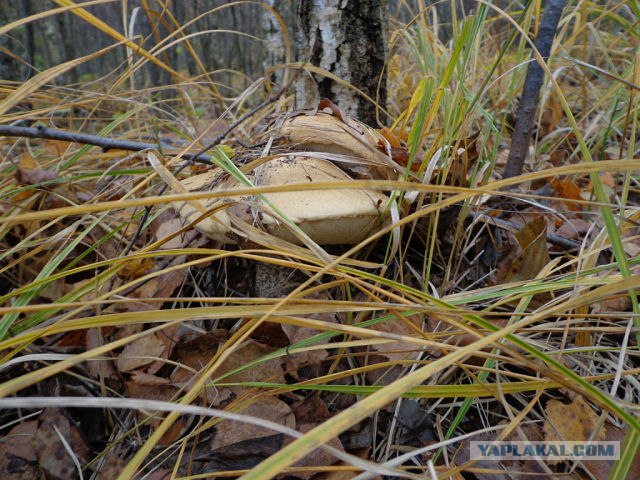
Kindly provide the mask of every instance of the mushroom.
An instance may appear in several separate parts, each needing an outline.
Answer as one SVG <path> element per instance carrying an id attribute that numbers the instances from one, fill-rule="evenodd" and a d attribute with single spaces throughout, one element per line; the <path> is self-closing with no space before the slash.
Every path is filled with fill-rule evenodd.
<path id="1" fill-rule="evenodd" d="M 392 179 L 405 172 L 405 168 L 394 161 L 390 154 L 391 148 L 389 143 L 381 133 L 354 119 L 319 112 L 314 115 L 301 114 L 287 118 L 269 133 L 282 137 L 290 144 L 303 150 L 337 154 L 332 159 L 338 161 L 345 169 L 354 170 L 353 164 L 356 164 L 355 170 L 360 174 L 369 178 Z"/>
<path id="2" fill-rule="evenodd" d="M 266 193 L 260 196 L 234 196 L 231 191 L 245 187 L 239 181 L 227 175 L 213 171 L 187 178 L 180 182 L 187 191 L 216 191 L 228 193 L 224 198 L 204 199 L 193 202 L 176 202 L 175 207 L 184 221 L 191 223 L 202 217 L 193 227 L 213 239 L 228 243 L 237 243 L 239 231 L 243 222 L 259 227 L 277 237 L 298 244 L 302 243 L 287 221 L 293 222 L 315 242 L 320 245 L 343 244 L 358 244 L 380 224 L 388 204 L 388 196 L 376 191 L 361 189 L 340 188 L 319 190 L 309 189 L 286 190 Z M 292 184 L 311 184 L 321 182 L 338 182 L 353 181 L 350 176 L 330 161 L 314 157 L 296 156 L 282 156 L 271 159 L 254 168 L 248 176 L 254 186 L 286 186 Z M 206 211 L 213 212 L 210 216 L 203 215 Z"/>

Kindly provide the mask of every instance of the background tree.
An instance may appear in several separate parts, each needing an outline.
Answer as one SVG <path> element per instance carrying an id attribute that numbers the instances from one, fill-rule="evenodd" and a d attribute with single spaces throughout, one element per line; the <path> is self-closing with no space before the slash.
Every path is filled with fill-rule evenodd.
<path id="1" fill-rule="evenodd" d="M 329 77 L 311 73 L 304 75 L 297 87 L 297 107 L 310 107 L 321 97 L 329 98 L 337 104 L 347 113 L 371 125 L 376 125 L 376 109 L 372 103 L 353 89 L 355 87 L 374 100 L 382 107 L 386 107 L 386 75 L 384 67 L 387 51 L 387 0 L 301 0 L 299 7 L 299 59 L 326 70 L 337 77 L 351 84 L 352 88 Z"/>

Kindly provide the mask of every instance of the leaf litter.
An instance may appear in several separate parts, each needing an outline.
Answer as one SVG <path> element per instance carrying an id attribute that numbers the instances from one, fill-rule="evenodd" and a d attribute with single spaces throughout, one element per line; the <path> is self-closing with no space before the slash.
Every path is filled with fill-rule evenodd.
<path id="1" fill-rule="evenodd" d="M 430 128 L 417 132 L 419 95 L 429 90 L 401 55 L 391 55 L 391 91 L 399 94 L 391 110 L 401 109 L 404 119 L 377 130 L 348 117 L 337 104 L 324 100 L 310 111 L 281 114 L 272 106 L 232 132 L 217 152 L 218 168 L 184 165 L 159 151 L 151 153 L 158 161 L 149 168 L 149 153 L 87 150 L 68 142 L 32 139 L 29 146 L 0 139 L 7 169 L 3 170 L 1 288 L 8 329 L 0 348 L 7 358 L 26 359 L 1 371 L 5 384 L 16 378 L 26 381 L 18 395 L 124 396 L 142 400 L 135 415 L 108 409 L 91 411 L 102 420 L 91 425 L 73 409 L 48 409 L 30 416 L 6 412 L 0 454 L 2 478 L 75 478 L 79 467 L 102 478 L 115 478 L 155 432 L 162 432 L 154 445 L 165 449 L 143 467 L 147 478 L 202 474 L 239 475 L 291 444 L 292 439 L 271 429 L 235 421 L 182 416 L 164 431 L 161 425 L 171 416 L 144 409 L 144 399 L 180 402 L 228 348 L 229 353 L 194 396 L 194 403 L 247 414 L 306 434 L 347 408 L 357 408 L 364 386 L 378 389 L 392 385 L 411 371 L 487 335 L 491 326 L 503 327 L 531 313 L 541 320 L 516 332 L 535 347 L 564 357 L 563 364 L 606 392 L 613 384 L 612 372 L 620 372 L 618 396 L 631 405 L 640 397 L 634 377 L 635 353 L 618 365 L 617 352 L 636 345 L 635 332 L 626 332 L 633 304 L 623 288 L 558 313 L 553 305 L 596 288 L 615 284 L 619 270 L 613 261 L 594 191 L 599 180 L 610 203 L 619 206 L 620 236 L 635 275 L 639 251 L 636 176 L 618 167 L 591 178 L 575 158 L 576 135 L 562 135 L 567 120 L 555 93 L 546 97 L 537 131 L 542 147 L 527 158 L 531 173 L 574 164 L 576 170 L 530 179 L 504 203 L 495 204 L 481 186 L 498 181 L 507 155 L 507 133 L 493 131 L 481 117 L 470 121 L 434 114 Z M 358 424 L 336 432 L 331 447 L 382 464 L 408 451 L 434 447 L 403 465 L 408 473 L 426 471 L 431 460 L 440 473 L 466 471 L 478 478 L 545 478 L 554 473 L 569 478 L 609 478 L 611 465 L 586 459 L 574 468 L 564 463 L 485 461 L 467 466 L 467 439 L 449 444 L 445 460 L 433 454 L 451 435 L 507 425 L 503 418 L 531 400 L 540 388 L 526 385 L 550 373 L 541 355 L 535 358 L 507 343 L 482 350 L 438 372 L 423 387 L 442 388 L 440 398 L 395 399 Z M 340 258 L 350 247 L 371 233 L 326 248 L 326 259 L 339 259 L 326 270 L 311 243 L 294 228 L 306 219 L 280 213 L 258 195 L 233 196 L 244 175 L 264 190 L 287 183 L 260 184 L 263 157 L 316 159 L 323 157 L 342 172 L 326 181 L 411 181 L 419 190 L 387 188 L 381 192 L 359 182 L 360 191 L 376 193 L 374 231 L 387 229 L 384 237 Z M 590 438 L 622 441 L 626 428 L 610 406 L 571 391 L 571 381 L 564 379 L 564 389 L 549 389 L 526 421 L 506 439 L 580 440 Z M 198 309 L 198 313 L 51 375 L 45 368 L 55 362 L 30 356 L 49 353 L 74 355 L 138 335 L 155 326 L 162 312 Z M 295 465 L 289 475 L 296 478 L 353 478 L 353 470 L 318 448 Z M 481 384 L 522 386 L 522 390 L 475 403 L 461 423 L 454 416 L 464 399 L 454 387 Z M 171 128 L 161 133 L 163 142 L 195 151 L 228 127 L 220 122 L 196 144 Z M 212 188 L 185 188 L 197 176 L 226 181 L 219 197 L 204 198 Z M 458 189 L 479 189 L 454 205 L 422 214 Z M 505 98 L 491 96 L 483 111 L 502 119 Z M 200 205 L 186 217 L 163 196 L 180 196 L 183 204 Z M 390 242 L 391 223 L 412 215 L 415 220 L 398 230 L 400 242 Z M 132 136 L 154 134 L 149 126 L 122 119 Z M 198 233 L 208 220 L 225 233 L 212 239 Z M 602 140 L 603 159 L 618 159 L 620 151 Z M 362 326 L 382 336 L 369 341 L 350 326 Z M 431 98 L 444 111 L 454 90 Z M 52 258 L 59 260 L 47 277 L 36 278 Z M 184 130 L 193 134 L 204 129 L 202 119 Z M 476 437 L 495 441 L 498 430 Z M 561 78 L 572 92 L 572 72 Z M 291 306 L 293 313 L 279 312 L 279 302 Z M 432 341 L 432 348 L 406 338 Z M 227 156 L 234 168 L 220 169 Z M 58 214 L 61 207 L 73 207 L 73 213 Z M 398 200 L 397 192 L 405 192 L 409 201 Z M 343 185 L 328 192 L 352 191 Z M 53 99 L 61 92 L 45 87 Z M 483 159 L 494 153 L 493 167 Z M 444 130 L 456 120 L 456 132 Z M 93 208 L 114 201 L 108 209 Z"/>

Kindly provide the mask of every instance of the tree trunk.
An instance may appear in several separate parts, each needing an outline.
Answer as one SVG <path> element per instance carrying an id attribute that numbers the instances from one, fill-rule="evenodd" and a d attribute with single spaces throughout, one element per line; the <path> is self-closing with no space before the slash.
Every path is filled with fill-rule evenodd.
<path id="1" fill-rule="evenodd" d="M 386 107 L 386 75 L 384 69 L 387 50 L 387 0 L 301 0 L 299 10 L 300 27 L 299 32 L 300 59 L 326 70 L 364 92 L 368 96 L 376 101 L 382 108 Z M 296 88 L 296 103 L 298 108 L 315 106 L 320 97 L 329 98 L 348 114 L 372 126 L 377 123 L 375 105 L 352 89 L 321 75 L 304 73 Z"/>
<path id="2" fill-rule="evenodd" d="M 24 45 L 26 53 L 26 60 L 29 65 L 35 66 L 35 54 L 34 31 L 33 22 L 30 22 L 25 25 L 24 38 Z M 20 3 L 20 17 L 25 18 L 31 16 L 33 13 L 33 9 L 31 4 L 31 0 L 22 0 Z M 26 75 L 22 75 L 22 78 L 28 78 L 32 76 L 33 72 L 33 68 L 28 68 L 26 71 Z"/>
<path id="3" fill-rule="evenodd" d="M 286 56 L 283 32 L 282 27 L 273 14 L 266 9 L 262 9 L 261 14 L 261 26 L 264 38 L 265 53 L 263 57 L 262 66 L 265 70 L 273 66 L 283 64 Z M 264 2 L 281 15 L 283 20 L 288 28 L 288 32 L 294 42 L 296 37 L 294 30 L 296 26 L 295 15 L 294 0 L 265 0 Z M 272 80 L 280 83 L 283 77 L 283 72 L 280 71 L 272 76 Z"/>

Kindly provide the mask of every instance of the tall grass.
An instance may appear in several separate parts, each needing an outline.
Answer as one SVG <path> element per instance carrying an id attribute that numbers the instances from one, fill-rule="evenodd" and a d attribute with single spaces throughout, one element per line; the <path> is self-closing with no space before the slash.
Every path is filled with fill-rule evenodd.
<path id="1" fill-rule="evenodd" d="M 200 334 L 216 325 L 230 330 L 217 352 L 171 400 L 175 408 L 158 406 L 165 416 L 144 409 L 144 403 L 113 403 L 113 408 L 137 409 L 137 417 L 117 412 L 110 442 L 91 465 L 127 439 L 140 438 L 119 478 L 134 478 L 163 458 L 175 472 L 203 433 L 225 419 L 194 410 L 206 389 L 244 386 L 252 392 L 227 408 L 239 412 L 266 397 L 313 391 L 352 398 L 351 403 L 249 471 L 217 472 L 216 476 L 244 474 L 244 478 L 268 478 L 297 469 L 294 462 L 371 416 L 381 423 L 385 447 L 372 450 L 366 461 L 343 455 L 344 469 L 416 478 L 436 472 L 439 479 L 474 470 L 474 463 L 455 459 L 465 440 L 487 432 L 495 439 L 544 420 L 546 402 L 570 392 L 584 396 L 606 423 L 628 429 L 623 458 L 612 467 L 611 478 L 626 478 L 637 453 L 640 427 L 634 408 L 640 396 L 637 383 L 638 289 L 638 151 L 638 9 L 633 2 L 582 2 L 565 10 L 548 64 L 539 123 L 554 109 L 562 112 L 546 129 L 539 127 L 525 175 L 500 181 L 510 126 L 539 19 L 540 1 L 530 1 L 520 10 L 504 11 L 488 3 L 479 3 L 473 14 L 441 19 L 424 1 L 398 3 L 407 24 L 394 23 L 388 67 L 390 127 L 407 142 L 410 163 L 404 178 L 324 184 L 313 188 L 368 188 L 394 192 L 401 218 L 353 247 L 324 251 L 310 242 L 301 247 L 255 232 L 250 243 L 231 248 L 212 243 L 163 248 L 163 244 L 192 230 L 190 225 L 165 236 L 140 235 L 162 221 L 171 201 L 199 201 L 229 192 L 180 192 L 171 187 L 167 174 L 178 180 L 199 169 L 167 156 L 154 166 L 146 153 L 99 152 L 96 148 L 12 139 L 2 140 L 3 160 L 0 166 L 0 271 L 4 279 L 0 310 L 0 348 L 3 373 L 0 395 L 15 407 L 50 379 L 71 376 L 99 388 L 105 402 L 92 405 L 110 409 L 112 379 L 92 376 L 87 366 L 116 357 L 126 345 L 175 325 Z M 135 60 L 94 85 L 51 86 L 49 82 L 87 57 L 49 69 L 23 85 L 1 83 L 0 120 L 3 124 L 28 119 L 48 125 L 55 120 L 103 135 L 171 140 L 174 151 L 197 151 L 216 135 L 216 125 L 231 123 L 264 100 L 263 83 L 239 79 L 233 87 L 217 84 L 216 71 L 189 78 L 161 60 L 163 48 L 181 44 L 194 57 L 185 26 L 177 25 L 157 49 L 137 50 Z M 527 201 L 553 224 L 574 221 L 576 212 L 557 210 L 563 199 L 529 193 L 553 178 L 570 178 L 583 187 L 584 197 L 575 200 L 592 226 L 576 251 L 551 250 L 552 259 L 533 279 L 492 283 L 502 262 L 493 241 L 507 234 L 470 217 L 490 198 Z M 304 274 L 290 294 L 280 298 L 250 298 L 233 294 L 227 278 L 211 271 L 267 263 Z M 421 460 L 422 449 L 407 452 L 392 448 L 400 426 L 383 418 L 409 399 L 419 399 L 421 407 L 434 421 L 430 461 Z M 232 375 L 309 351 L 326 351 L 330 354 L 317 375 L 287 384 L 262 379 L 240 382 L 229 380 Z M 221 367 L 264 325 L 286 325 L 316 330 L 316 334 L 222 373 Z M 230 142 L 218 151 L 218 166 L 243 182 L 242 194 L 263 195 L 275 188 L 251 186 L 242 164 L 260 157 L 260 146 L 245 147 Z M 176 83 L 165 88 L 177 96 L 160 100 L 156 92 L 130 89 L 135 71 L 148 61 L 173 72 Z M 60 338 L 98 328 L 100 343 L 88 349 L 71 349 L 65 359 L 43 360 L 25 369 L 33 355 L 58 352 Z M 261 110 L 231 135 L 251 144 L 268 116 L 292 103 L 288 97 Z M 134 293 L 171 272 L 187 272 L 172 298 Z M 211 415 L 167 444 L 161 442 L 182 414 Z M 74 7 L 72 11 L 115 39 L 113 48 L 138 47 L 84 10 Z M 55 177 L 28 185 L 15 182 L 17 169 L 55 172 Z M 382 345 L 397 345 L 404 360 L 366 361 Z M 602 182 L 605 172 L 620 179 L 612 196 Z M 386 372 L 391 380 L 368 384 L 369 372 Z M 215 275 L 224 288 L 204 288 L 205 279 Z M 614 309 L 611 298 L 628 298 L 631 306 Z M 444 40 L 435 33 L 446 22 L 451 37 Z M 128 265 L 152 265 L 128 277 Z M 340 323 L 318 320 L 318 314 L 333 314 Z M 409 191 L 419 192 L 412 205 L 402 199 Z M 477 134 L 474 156 L 466 141 Z M 29 112 L 18 108 L 27 99 L 33 107 Z M 390 239 L 400 229 L 399 249 Z M 28 20 L 0 29 L 3 34 Z"/>

